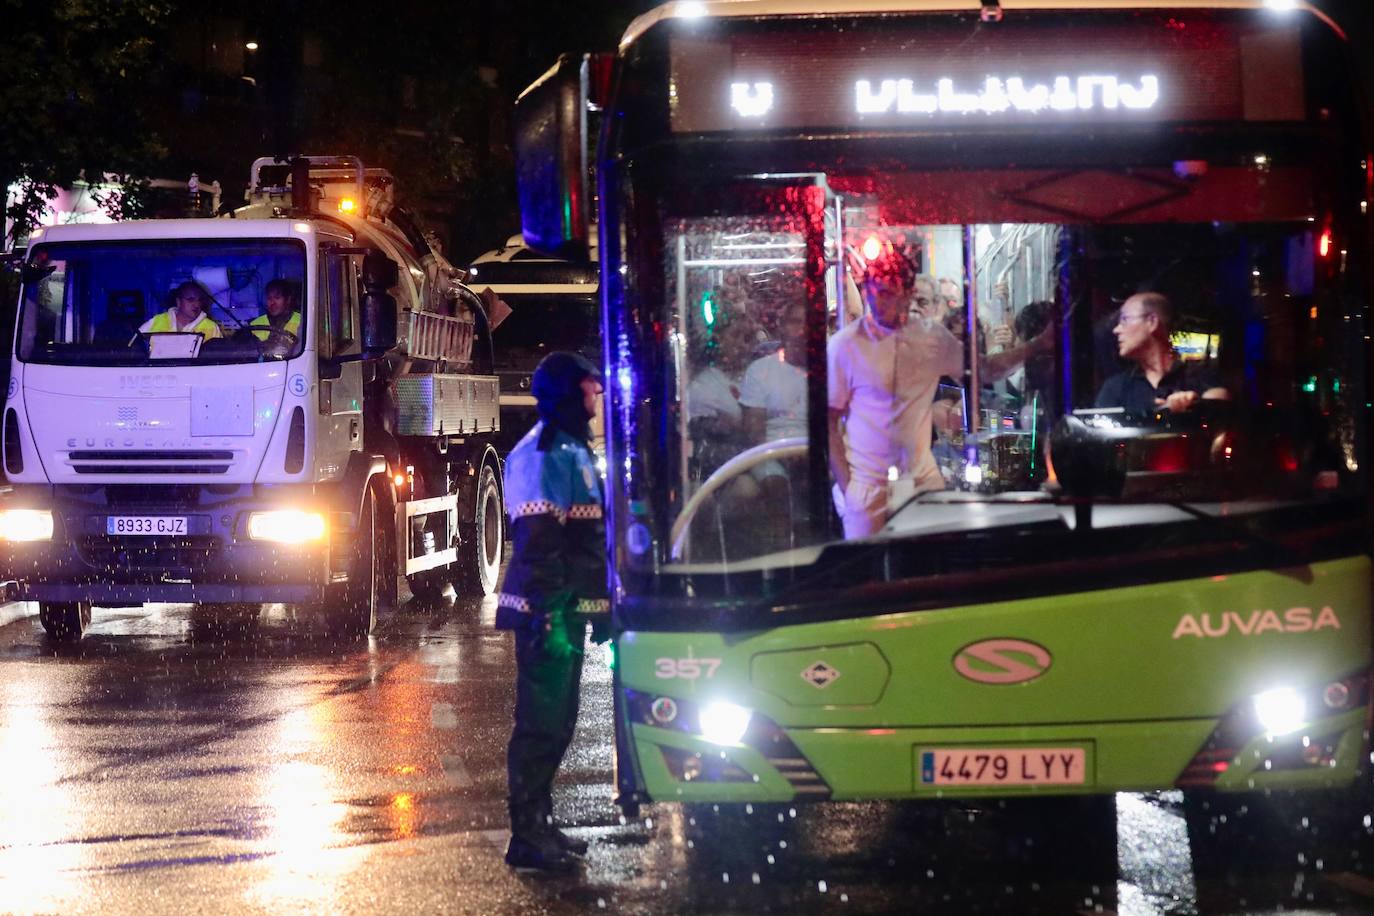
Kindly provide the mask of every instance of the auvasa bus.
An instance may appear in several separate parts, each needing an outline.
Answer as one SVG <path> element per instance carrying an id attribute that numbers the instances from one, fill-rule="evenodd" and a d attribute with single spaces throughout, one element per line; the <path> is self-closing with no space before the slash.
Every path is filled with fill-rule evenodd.
<path id="1" fill-rule="evenodd" d="M 532 246 L 574 254 L 584 244 L 590 195 L 581 159 L 589 99 L 604 121 L 597 164 L 607 399 L 609 536 L 615 629 L 619 791 L 622 803 L 1062 795 L 1183 787 L 1190 797 L 1351 786 L 1367 753 L 1370 612 L 1369 202 L 1374 171 L 1339 28 L 1310 7 L 1281 11 L 1259 2 L 777 2 L 670 3 L 633 23 L 614 58 L 565 59 L 525 93 L 518 106 L 524 233 Z M 832 453 L 860 462 L 865 447 L 888 463 L 870 482 L 882 509 L 876 530 L 844 538 Z M 871 270 L 892 257 L 908 264 L 907 320 L 894 345 L 871 322 Z M 1146 311 L 1166 376 L 1141 363 L 1131 336 Z M 912 341 L 951 339 L 964 349 L 955 368 Z M 869 345 L 836 360 L 837 343 L 856 323 Z M 1213 396 L 1173 411 L 1162 397 L 1175 387 Z"/>

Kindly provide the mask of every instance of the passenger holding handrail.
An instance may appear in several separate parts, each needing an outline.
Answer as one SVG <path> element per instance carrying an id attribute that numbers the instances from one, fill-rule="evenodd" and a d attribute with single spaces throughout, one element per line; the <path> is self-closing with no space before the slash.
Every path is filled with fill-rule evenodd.
<path id="1" fill-rule="evenodd" d="M 920 493 L 944 488 L 944 482 L 931 450 L 933 401 L 940 376 L 963 377 L 964 346 L 941 322 L 910 313 L 908 305 L 918 278 L 915 266 L 906 256 L 895 253 L 870 264 L 861 286 L 870 313 L 833 335 L 828 346 L 828 421 L 830 466 L 836 483 L 835 498 L 847 539 L 875 535 L 889 519 L 890 506 Z M 1052 335 L 1045 333 L 1025 344 L 988 357 L 980 353 L 980 374 L 985 378 L 1001 378 L 1033 353 L 1052 347 Z"/>

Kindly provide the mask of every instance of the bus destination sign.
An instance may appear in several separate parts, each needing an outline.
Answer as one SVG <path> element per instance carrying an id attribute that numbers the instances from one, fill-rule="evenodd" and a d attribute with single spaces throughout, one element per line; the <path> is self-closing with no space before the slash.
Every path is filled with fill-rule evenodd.
<path id="1" fill-rule="evenodd" d="M 1190 22 L 1155 16 L 1053 29 L 1043 27 L 983 28 L 962 23 L 928 23 L 920 29 L 770 30 L 759 24 L 724 34 L 676 34 L 671 39 L 670 117 L 675 132 L 834 128 L 851 129 L 996 124 L 1251 121 L 1298 121 L 1306 117 L 1299 36 L 1296 27 L 1209 19 Z"/>

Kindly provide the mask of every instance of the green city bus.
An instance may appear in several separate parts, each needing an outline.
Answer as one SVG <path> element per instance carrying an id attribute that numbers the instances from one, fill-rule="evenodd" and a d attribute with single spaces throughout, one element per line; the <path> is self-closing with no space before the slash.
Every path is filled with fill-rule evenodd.
<path id="1" fill-rule="evenodd" d="M 619 800 L 628 810 L 643 802 L 765 803 L 828 800 L 1080 796 L 1179 788 L 1193 801 L 1289 790 L 1349 791 L 1368 757 L 1371 598 L 1369 216 L 1374 166 L 1344 34 L 1306 3 L 1075 0 L 713 0 L 669 3 L 634 22 L 615 55 L 563 58 L 516 105 L 524 236 L 532 247 L 576 257 L 599 231 L 606 380 L 607 498 Z M 833 428 L 827 348 L 848 323 L 867 320 L 858 291 L 871 264 L 896 253 L 917 268 L 911 322 L 938 323 L 964 347 L 964 371 L 931 384 L 932 422 L 919 427 L 944 486 L 916 486 L 891 466 L 884 526 L 874 535 L 845 539 L 836 510 L 830 436 L 856 437 L 852 416 Z M 1171 302 L 1173 360 L 1228 394 L 1179 411 L 1098 406 L 1103 382 L 1125 369 L 1115 335 L 1123 302 L 1144 291 Z M 897 347 L 882 372 L 920 376 L 919 350 Z M 593 165 L 588 165 L 589 110 L 600 119 Z"/>

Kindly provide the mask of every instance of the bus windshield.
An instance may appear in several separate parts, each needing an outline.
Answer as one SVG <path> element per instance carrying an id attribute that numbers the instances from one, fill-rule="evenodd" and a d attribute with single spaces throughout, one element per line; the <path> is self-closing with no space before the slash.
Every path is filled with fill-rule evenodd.
<path id="1" fill-rule="evenodd" d="M 305 269 L 304 251 L 300 243 L 280 240 L 68 243 L 35 246 L 25 266 L 15 352 L 22 361 L 63 365 L 118 366 L 233 363 L 286 359 L 299 354 L 304 344 L 303 312 Z"/>
<path id="2" fill-rule="evenodd" d="M 1193 177 L 1095 172 L 985 175 L 949 172 L 751 178 L 667 191 L 661 268 L 668 313 L 663 341 L 670 448 L 645 452 L 667 484 L 658 492 L 671 524 L 662 573 L 702 583 L 765 576 L 769 569 L 834 565 L 857 546 L 940 541 L 927 557 L 964 550 L 968 540 L 1015 534 L 1022 561 L 1081 526 L 1120 537 L 1117 549 L 1134 553 L 1186 526 L 1204 537 L 1236 536 L 1218 521 L 1245 518 L 1255 531 L 1305 518 L 1364 492 L 1364 304 L 1336 281 L 1351 256 L 1306 209 L 1305 171 L 1193 164 Z M 1141 200 L 1140 217 L 1103 220 L 1101 210 Z M 1011 184 L 1030 188 L 1021 202 L 999 194 Z M 1047 221 L 1044 200 L 1066 215 Z"/>
<path id="3" fill-rule="evenodd" d="M 743 22 L 648 36 L 627 84 L 668 91 L 669 105 L 632 108 L 616 134 L 622 246 L 602 268 L 623 278 L 607 295 L 610 474 L 620 605 L 664 623 L 682 608 L 778 608 L 778 595 L 809 593 L 838 614 L 837 592 L 879 582 L 909 607 L 915 582 L 935 602 L 941 582 L 963 574 L 958 600 L 1033 591 L 1025 577 L 1079 575 L 1116 565 L 1117 578 L 1215 574 L 1224 555 L 1249 568 L 1273 566 L 1296 549 L 1327 551 L 1365 517 L 1368 412 L 1366 223 L 1370 162 L 1354 131 L 1348 87 L 1332 74 L 1329 35 L 1277 20 L 1216 13 L 1185 22 L 1161 13 L 1019 20 L 1014 28 L 983 28 L 973 16 L 930 17 L 930 30 L 894 20 Z M 1115 71 L 1082 66 L 1053 50 L 1068 46 L 1057 24 L 1122 56 Z M 1260 60 L 1293 77 L 1271 93 Z M 989 59 L 1008 63 L 986 79 L 974 78 Z"/>

